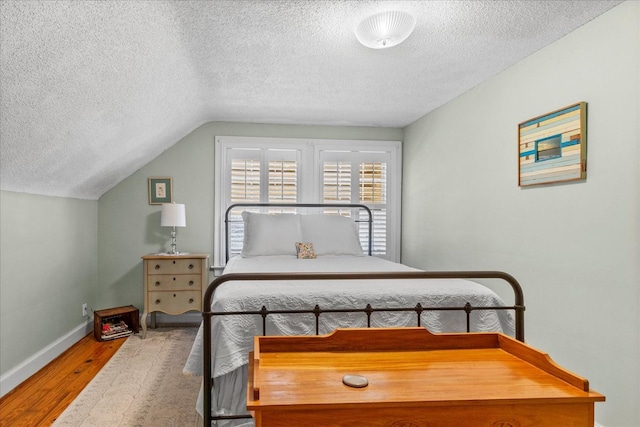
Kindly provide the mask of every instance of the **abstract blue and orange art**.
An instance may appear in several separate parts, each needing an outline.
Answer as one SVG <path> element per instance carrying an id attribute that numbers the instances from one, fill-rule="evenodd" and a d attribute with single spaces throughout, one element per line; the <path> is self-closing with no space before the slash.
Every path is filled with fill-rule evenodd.
<path id="1" fill-rule="evenodd" d="M 586 148 L 587 137 L 586 133 L 587 127 L 586 102 L 581 102 L 570 106 L 526 121 L 518 125 L 519 139 L 519 187 L 586 179 L 587 165 Z"/>

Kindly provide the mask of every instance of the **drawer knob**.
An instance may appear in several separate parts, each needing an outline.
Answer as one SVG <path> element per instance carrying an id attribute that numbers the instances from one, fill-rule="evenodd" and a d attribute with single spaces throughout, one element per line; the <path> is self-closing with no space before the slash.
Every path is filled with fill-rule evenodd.
<path id="1" fill-rule="evenodd" d="M 189 286 L 193 286 L 194 285 L 194 281 L 189 281 Z"/>
<path id="2" fill-rule="evenodd" d="M 155 304 L 160 304 L 161 300 L 160 302 L 160 299 L 156 299 L 155 302 Z"/>
<path id="3" fill-rule="evenodd" d="M 194 267 L 194 265 L 193 264 L 189 264 L 188 268 L 191 269 L 195 268 Z"/>
<path id="4" fill-rule="evenodd" d="M 160 282 L 158 281 L 156 281 L 155 284 L 156 288 L 158 286 L 160 286 Z"/>
<path id="5" fill-rule="evenodd" d="M 192 298 L 190 298 L 189 301 L 190 304 L 194 302 L 194 299 Z"/>
<path id="6" fill-rule="evenodd" d="M 155 267 L 156 270 L 160 269 L 160 265 L 158 264 L 156 264 Z"/>

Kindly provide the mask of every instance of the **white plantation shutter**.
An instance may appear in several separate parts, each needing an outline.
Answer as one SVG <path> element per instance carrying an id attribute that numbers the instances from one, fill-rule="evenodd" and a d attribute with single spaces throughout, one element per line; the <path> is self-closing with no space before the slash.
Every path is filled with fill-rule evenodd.
<path id="1" fill-rule="evenodd" d="M 359 203 L 372 204 L 376 203 L 385 204 L 386 202 L 387 188 L 387 166 L 386 162 L 361 162 L 359 166 Z"/>
<path id="2" fill-rule="evenodd" d="M 388 178 L 387 174 L 389 157 L 387 152 L 364 152 L 354 151 L 348 152 L 341 150 L 326 150 L 319 153 L 322 161 L 322 191 L 324 203 L 359 203 L 367 205 L 372 211 L 373 217 L 372 238 L 373 244 L 371 254 L 388 258 L 389 252 L 388 246 L 389 240 L 387 206 Z M 367 249 L 369 226 L 365 223 L 359 223 L 360 238 L 363 248 Z M 364 220 L 365 213 L 363 212 L 360 219 Z M 351 212 L 340 212 L 348 216 Z"/>
<path id="3" fill-rule="evenodd" d="M 297 202 L 298 187 L 297 164 L 296 160 L 270 160 L 269 163 L 268 186 L 269 184 L 268 198 L 269 202 Z"/>
<path id="4" fill-rule="evenodd" d="M 260 159 L 231 159 L 230 203 L 241 203 L 260 202 Z"/>
<path id="5" fill-rule="evenodd" d="M 240 203 L 253 203 L 260 202 L 260 177 L 261 173 L 260 166 L 260 154 L 257 150 L 249 154 L 242 152 L 232 153 L 238 156 L 229 158 L 230 168 L 230 185 L 229 204 Z M 235 254 L 241 251 L 243 239 L 243 227 L 241 222 L 241 211 L 231 211 L 230 218 L 231 222 L 229 226 L 229 244 L 231 252 Z M 254 158 L 242 158 L 248 155 Z"/>
<path id="6" fill-rule="evenodd" d="M 388 254 L 388 232 L 387 225 L 388 221 L 386 209 L 371 209 L 373 218 L 372 234 L 373 232 L 372 245 L 372 254 L 382 256 Z M 368 227 L 366 223 L 361 222 L 359 225 L 360 239 L 364 249 L 366 248 L 368 232 Z M 362 212 L 360 215 L 361 220 L 366 220 L 366 213 Z"/>
<path id="7" fill-rule="evenodd" d="M 236 203 L 360 203 L 367 205 L 373 212 L 373 255 L 399 261 L 401 148 L 399 141 L 318 140 L 281 138 L 226 137 L 216 137 L 215 170 L 215 184 L 214 265 L 223 266 L 226 252 L 224 237 L 224 213 L 229 205 Z M 243 235 L 242 231 L 241 210 L 230 214 L 230 227 L 230 256 L 241 253 Z M 367 250 L 368 226 L 365 222 L 359 224 L 363 249 Z M 356 215 L 356 211 L 349 209 L 332 209 L 332 213 L 348 216 Z M 282 208 L 272 212 L 292 212 L 292 209 Z"/>
<path id="8" fill-rule="evenodd" d="M 261 170 L 260 153 L 256 150 L 252 152 L 241 151 L 233 154 L 236 156 L 229 158 L 230 168 L 230 184 L 229 205 L 236 203 L 259 203 L 261 191 Z M 241 220 L 241 210 L 230 212 L 229 238 L 229 244 L 231 253 L 236 254 L 240 253 L 243 241 L 243 226 Z"/>
<path id="9" fill-rule="evenodd" d="M 235 149 L 227 150 L 227 162 L 230 174 L 229 181 L 229 191 L 226 206 L 237 203 L 298 202 L 298 152 L 294 150 L 282 150 L 266 149 Z M 229 239 L 230 252 L 232 256 L 241 253 L 243 240 L 243 226 L 241 218 L 242 208 L 230 212 Z"/>
<path id="10" fill-rule="evenodd" d="M 359 166 L 359 203 L 365 204 L 372 210 L 373 218 L 373 244 L 372 253 L 380 255 L 387 253 L 387 241 L 388 237 L 387 228 L 387 162 L 361 162 Z M 361 236 L 368 231 L 361 231 Z"/>
<path id="11" fill-rule="evenodd" d="M 351 199 L 351 162 L 346 162 L 334 161 L 332 162 L 324 162 L 323 167 L 323 202 L 330 203 L 334 203 L 341 202 L 350 203 Z"/>

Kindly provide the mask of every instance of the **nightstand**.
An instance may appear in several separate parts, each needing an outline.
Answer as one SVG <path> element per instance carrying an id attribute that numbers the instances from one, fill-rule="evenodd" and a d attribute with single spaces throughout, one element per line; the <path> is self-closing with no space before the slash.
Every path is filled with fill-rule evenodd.
<path id="1" fill-rule="evenodd" d="M 161 312 L 172 315 L 182 314 L 189 311 L 201 311 L 203 291 L 208 284 L 208 254 L 196 253 L 186 253 L 176 255 L 150 254 L 142 257 L 144 269 L 144 310 L 141 321 L 142 331 L 142 338 L 146 338 L 147 324 L 146 320 L 149 313 L 152 317 L 151 327 L 155 327 L 155 312 Z"/>

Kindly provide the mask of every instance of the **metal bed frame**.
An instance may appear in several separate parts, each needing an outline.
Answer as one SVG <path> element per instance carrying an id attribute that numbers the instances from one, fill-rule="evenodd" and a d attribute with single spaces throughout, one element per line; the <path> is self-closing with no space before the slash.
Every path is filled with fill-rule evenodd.
<path id="1" fill-rule="evenodd" d="M 204 426 L 210 426 L 213 420 L 251 419 L 251 415 L 238 415 L 212 416 L 212 407 L 211 403 L 213 382 L 211 365 L 212 351 L 211 324 L 212 316 L 251 315 L 262 317 L 262 333 L 266 335 L 266 319 L 271 314 L 314 314 L 316 334 L 319 334 L 319 318 L 324 313 L 364 313 L 367 318 L 367 327 L 370 327 L 371 315 L 376 312 L 415 312 L 417 318 L 416 325 L 421 327 L 421 313 L 427 311 L 464 311 L 466 315 L 466 330 L 470 333 L 470 313 L 476 310 L 513 310 L 515 317 L 515 339 L 524 342 L 524 313 L 525 309 L 523 292 L 519 282 L 512 276 L 502 271 L 421 271 L 417 272 L 338 273 L 237 273 L 220 276 L 211 282 L 205 293 L 203 303 L 203 343 L 204 349 L 203 372 L 203 408 Z M 514 293 L 514 306 L 486 306 L 474 307 L 468 301 L 464 306 L 451 307 L 424 306 L 419 303 L 412 307 L 391 308 L 366 306 L 358 308 L 322 308 L 317 305 L 312 309 L 300 310 L 270 310 L 263 306 L 261 310 L 251 311 L 217 312 L 211 311 L 212 299 L 216 289 L 223 284 L 230 281 L 278 281 L 301 280 L 362 280 L 365 279 L 387 279 L 391 280 L 406 279 L 498 279 L 508 282 Z M 368 222 L 369 237 L 368 242 L 368 255 L 372 254 L 372 212 L 367 206 L 358 204 L 245 204 L 230 205 L 225 214 L 225 237 L 227 262 L 229 255 L 229 214 L 236 207 L 282 208 L 299 208 L 363 209 L 369 215 L 367 220 L 355 220 Z"/>

